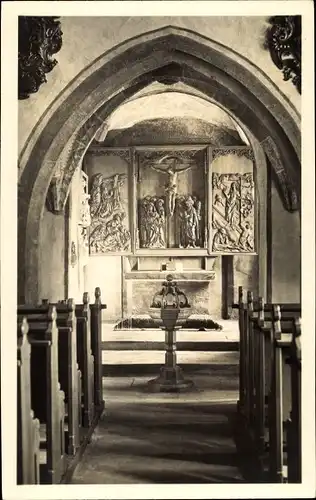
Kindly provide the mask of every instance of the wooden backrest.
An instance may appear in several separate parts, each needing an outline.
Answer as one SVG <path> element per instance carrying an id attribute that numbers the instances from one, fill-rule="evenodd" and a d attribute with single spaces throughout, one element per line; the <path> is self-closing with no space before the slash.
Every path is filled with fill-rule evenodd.
<path id="1" fill-rule="evenodd" d="M 42 422 L 46 422 L 47 416 L 47 409 L 49 393 L 46 389 L 51 386 L 56 387 L 58 383 L 58 331 L 56 323 L 56 319 L 57 315 L 55 307 L 50 306 L 44 310 L 28 306 L 19 306 L 18 311 L 19 319 L 21 314 L 27 315 L 29 327 L 28 339 L 32 347 L 31 354 L 31 367 L 32 407 L 36 416 Z"/>
<path id="2" fill-rule="evenodd" d="M 77 304 L 75 308 L 75 312 L 77 328 L 77 353 L 80 369 L 84 363 L 85 354 L 91 352 L 91 316 L 89 304 L 89 296 L 86 291 L 83 295 L 83 304 Z"/>
<path id="3" fill-rule="evenodd" d="M 83 402 L 83 427 L 90 427 L 94 414 L 94 389 L 93 385 L 94 379 L 94 365 L 91 347 L 91 317 L 89 303 L 89 297 L 87 291 L 83 295 L 83 303 L 76 306 L 75 310 L 77 322 L 77 357 L 79 366 L 82 376 Z"/>
<path id="4" fill-rule="evenodd" d="M 67 450 L 70 455 L 74 454 L 79 445 L 79 429 L 78 410 L 79 392 L 77 366 L 77 319 L 75 313 L 76 306 L 72 298 L 67 300 L 61 300 L 53 304 L 49 304 L 48 301 L 42 301 L 42 306 L 55 306 L 57 313 L 57 324 L 59 333 L 58 338 L 59 379 L 61 388 L 64 392 L 68 410 L 68 430 L 66 434 L 66 442 Z"/>
<path id="5" fill-rule="evenodd" d="M 28 339 L 31 345 L 31 395 L 32 407 L 36 416 L 41 422 L 46 424 L 47 462 L 46 466 L 47 476 L 47 481 L 54 484 L 59 481 L 62 472 L 61 465 L 60 404 L 60 395 L 58 377 L 58 330 L 56 322 L 57 313 L 55 306 L 49 306 L 46 309 L 47 313 L 43 313 L 43 308 L 24 306 L 18 306 L 19 318 L 21 313 L 29 312 L 27 316 L 29 325 Z"/>

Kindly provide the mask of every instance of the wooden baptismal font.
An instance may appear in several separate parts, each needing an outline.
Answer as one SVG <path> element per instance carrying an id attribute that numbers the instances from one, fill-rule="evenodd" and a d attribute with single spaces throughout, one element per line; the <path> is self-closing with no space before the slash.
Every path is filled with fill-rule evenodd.
<path id="1" fill-rule="evenodd" d="M 161 291 L 155 294 L 153 300 L 149 313 L 153 319 L 161 318 L 163 325 L 161 328 L 165 331 L 165 364 L 161 369 L 159 376 L 149 381 L 147 386 L 154 392 L 178 392 L 187 390 L 193 387 L 193 381 L 185 379 L 181 368 L 177 365 L 176 358 L 176 333 L 184 324 L 190 313 L 190 306 L 187 298 L 184 292 L 180 291 L 172 275 L 167 275 Z"/>

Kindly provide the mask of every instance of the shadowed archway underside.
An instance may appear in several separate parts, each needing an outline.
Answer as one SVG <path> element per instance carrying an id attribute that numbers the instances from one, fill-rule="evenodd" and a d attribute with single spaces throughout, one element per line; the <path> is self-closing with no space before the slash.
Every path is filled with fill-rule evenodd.
<path id="1" fill-rule="evenodd" d="M 54 105 L 55 109 L 34 141 L 33 147 L 21 161 L 24 165 L 19 184 L 19 267 L 18 278 L 19 301 L 37 301 L 39 277 L 39 244 L 40 222 L 47 195 L 53 212 L 60 213 L 64 210 L 73 174 L 97 131 L 111 113 L 128 99 L 155 80 L 169 85 L 179 80 L 202 92 L 234 116 L 249 129 L 261 144 L 276 172 L 283 201 L 287 210 L 295 210 L 299 206 L 300 192 L 300 138 L 299 119 L 294 110 L 272 83 L 261 71 L 232 50 L 192 32 L 172 27 L 168 27 L 131 39 L 112 49 L 85 70 L 87 75 L 80 74 L 71 85 L 73 89 L 66 98 L 61 97 Z"/>

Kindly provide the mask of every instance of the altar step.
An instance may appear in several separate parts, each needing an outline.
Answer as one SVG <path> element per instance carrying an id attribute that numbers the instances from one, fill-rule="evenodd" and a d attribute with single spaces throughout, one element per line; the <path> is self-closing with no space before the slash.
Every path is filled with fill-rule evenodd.
<path id="1" fill-rule="evenodd" d="M 177 333 L 177 342 L 185 341 L 196 342 L 210 341 L 214 342 L 218 341 L 227 343 L 229 346 L 230 343 L 239 342 L 239 338 L 238 321 L 234 320 L 216 320 L 217 323 L 222 326 L 222 330 L 196 330 L 180 329 Z M 119 341 L 146 341 L 151 342 L 158 341 L 162 342 L 164 339 L 164 332 L 160 329 L 122 329 L 114 330 L 116 322 L 109 322 L 104 321 L 102 324 L 102 342 Z"/>
<path id="2" fill-rule="evenodd" d="M 114 330 L 115 323 L 102 323 L 102 354 L 103 376 L 146 373 L 148 374 L 155 373 L 164 364 L 165 354 L 164 332 L 159 329 L 138 330 L 134 329 L 124 330 Z M 237 366 L 239 362 L 239 340 L 238 325 L 236 321 L 222 321 L 223 330 L 219 331 L 210 330 L 206 331 L 188 330 L 178 330 L 177 335 L 177 364 L 193 371 L 218 366 Z"/>

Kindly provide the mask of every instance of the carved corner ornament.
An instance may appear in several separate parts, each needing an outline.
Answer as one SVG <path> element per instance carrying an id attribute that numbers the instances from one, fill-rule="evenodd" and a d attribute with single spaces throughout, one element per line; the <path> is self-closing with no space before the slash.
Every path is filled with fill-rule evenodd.
<path id="1" fill-rule="evenodd" d="M 62 46 L 62 32 L 60 23 L 57 17 L 20 16 L 18 24 L 19 35 L 18 46 L 18 98 L 21 100 L 29 98 L 32 93 L 36 93 L 41 85 L 46 81 L 46 74 L 50 72 L 56 66 L 57 62 L 52 56 L 58 52 Z"/>
<path id="2" fill-rule="evenodd" d="M 283 73 L 284 80 L 287 81 L 291 80 L 300 94 L 301 94 L 301 16 L 271 16 L 268 21 L 270 25 L 267 30 L 265 36 L 265 42 L 264 47 L 269 50 L 273 62 Z"/>

